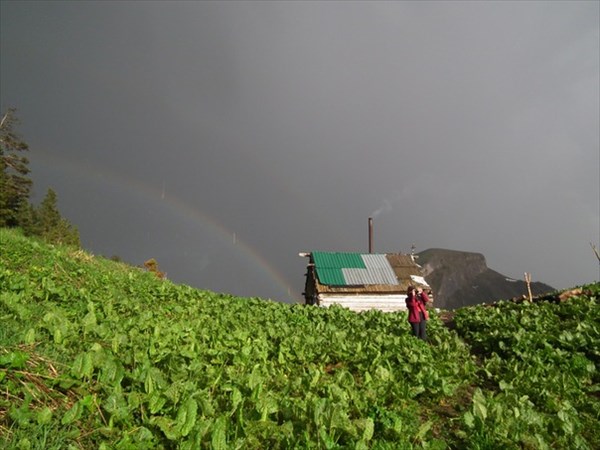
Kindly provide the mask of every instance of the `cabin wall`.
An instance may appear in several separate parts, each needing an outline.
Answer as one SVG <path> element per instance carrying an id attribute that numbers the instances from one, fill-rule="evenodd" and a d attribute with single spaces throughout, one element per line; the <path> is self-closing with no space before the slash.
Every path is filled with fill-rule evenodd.
<path id="1" fill-rule="evenodd" d="M 316 283 L 315 269 L 313 265 L 309 265 L 307 268 L 306 278 L 305 285 L 305 289 L 303 293 L 305 300 L 305 304 L 309 305 L 313 305 L 318 304 L 317 288 Z"/>
<path id="2" fill-rule="evenodd" d="M 403 294 L 387 295 L 370 295 L 366 294 L 352 295 L 318 294 L 317 298 L 319 306 L 327 307 L 336 304 L 356 312 L 367 311 L 365 310 L 376 309 L 386 312 L 405 311 L 406 307 L 405 301 L 407 296 Z"/>

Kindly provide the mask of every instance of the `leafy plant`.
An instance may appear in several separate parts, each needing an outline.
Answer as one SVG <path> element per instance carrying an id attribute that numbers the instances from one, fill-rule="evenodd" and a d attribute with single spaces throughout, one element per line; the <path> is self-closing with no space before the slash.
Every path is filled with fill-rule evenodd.
<path id="1" fill-rule="evenodd" d="M 433 448 L 598 448 L 598 331 L 597 284 L 587 290 L 595 293 L 561 304 L 521 305 L 503 304 L 497 308 L 474 308 L 456 313 L 457 332 L 448 330 L 434 311 L 429 324 L 430 344 L 411 337 L 404 313 L 368 312 L 357 314 L 337 306 L 326 309 L 217 294 L 159 280 L 151 273 L 60 246 L 50 246 L 12 230 L 1 229 L 0 234 L 0 392 L 0 442 L 6 448 L 148 448 L 340 449 Z"/>

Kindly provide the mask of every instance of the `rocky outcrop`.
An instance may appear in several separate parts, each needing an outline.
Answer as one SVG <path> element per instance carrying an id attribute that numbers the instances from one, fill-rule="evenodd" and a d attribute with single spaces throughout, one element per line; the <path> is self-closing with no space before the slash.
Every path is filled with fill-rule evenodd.
<path id="1" fill-rule="evenodd" d="M 509 299 L 527 294 L 527 287 L 524 281 L 511 279 L 487 267 L 485 258 L 482 254 L 443 249 L 428 249 L 418 254 L 417 263 L 421 265 L 424 276 L 434 293 L 435 299 L 435 307 L 446 309 L 452 309 L 484 303 L 490 303 L 503 299 Z M 532 295 L 538 295 L 554 291 L 551 286 L 538 282 L 531 282 Z"/>

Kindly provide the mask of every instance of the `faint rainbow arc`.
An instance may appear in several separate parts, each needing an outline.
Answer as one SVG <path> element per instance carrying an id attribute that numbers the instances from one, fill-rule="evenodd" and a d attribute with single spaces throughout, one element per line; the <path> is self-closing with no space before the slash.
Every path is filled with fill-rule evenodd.
<path id="1" fill-rule="evenodd" d="M 257 262 L 262 269 L 266 272 L 269 277 L 276 281 L 276 282 L 284 293 L 290 292 L 290 284 L 284 275 L 280 273 L 253 247 L 248 244 L 242 239 L 239 238 L 239 234 L 232 231 L 212 217 L 207 215 L 203 212 L 179 197 L 168 194 L 163 195 L 163 191 L 148 185 L 143 184 L 136 180 L 140 191 L 150 194 L 148 200 L 154 200 L 155 198 L 160 202 L 164 202 L 175 211 L 185 215 L 189 217 L 198 219 L 221 237 L 223 241 L 236 248 L 241 248 L 243 254 L 247 255 L 253 261 Z"/>
<path id="2" fill-rule="evenodd" d="M 291 285 L 285 276 L 278 271 L 254 248 L 242 239 L 235 232 L 235 244 L 233 240 L 234 232 L 212 217 L 177 196 L 165 193 L 162 182 L 160 189 L 143 182 L 138 179 L 126 177 L 115 171 L 108 170 L 104 167 L 99 169 L 90 167 L 86 164 L 78 163 L 59 157 L 48 158 L 48 155 L 35 155 L 38 160 L 43 159 L 47 162 L 59 164 L 58 170 L 65 170 L 80 174 L 85 173 L 94 177 L 99 183 L 111 184 L 133 191 L 137 195 L 143 197 L 146 201 L 164 204 L 176 213 L 193 220 L 198 220 L 200 224 L 206 226 L 221 238 L 223 242 L 235 249 L 240 250 L 242 255 L 257 265 L 269 279 L 273 280 L 282 292 L 290 298 L 276 300 L 292 301 Z"/>

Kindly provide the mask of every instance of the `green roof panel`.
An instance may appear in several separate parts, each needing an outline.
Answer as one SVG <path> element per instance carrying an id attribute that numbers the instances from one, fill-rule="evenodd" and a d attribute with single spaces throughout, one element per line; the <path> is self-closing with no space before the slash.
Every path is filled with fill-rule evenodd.
<path id="1" fill-rule="evenodd" d="M 366 267 L 361 254 L 357 253 L 352 253 L 338 252 L 334 253 L 324 252 L 312 252 L 312 255 L 319 282 L 325 285 L 344 286 L 348 284 L 343 274 L 342 269 L 365 269 Z"/>
<path id="2" fill-rule="evenodd" d="M 320 283 L 324 285 L 335 286 L 346 286 L 347 284 L 345 278 L 341 269 L 335 268 L 331 268 L 317 267 L 316 270 L 318 278 Z"/>
<path id="3" fill-rule="evenodd" d="M 364 268 L 366 267 L 361 254 L 359 253 L 354 253 L 338 252 L 334 253 L 324 252 L 313 252 L 312 254 L 314 263 L 318 267 L 339 268 L 337 269 L 346 268 Z"/>

